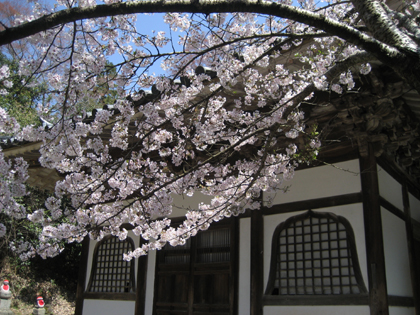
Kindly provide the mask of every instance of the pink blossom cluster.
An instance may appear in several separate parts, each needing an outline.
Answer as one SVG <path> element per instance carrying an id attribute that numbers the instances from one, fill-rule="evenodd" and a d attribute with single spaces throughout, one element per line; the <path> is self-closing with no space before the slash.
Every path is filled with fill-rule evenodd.
<path id="1" fill-rule="evenodd" d="M 8 66 L 6 65 L 4 65 L 0 67 L 0 95 L 7 95 L 8 93 L 7 89 L 12 87 L 13 86 L 13 82 L 9 80 L 8 79 L 10 75 L 10 71 Z"/>
<path id="2" fill-rule="evenodd" d="M 27 141 L 42 142 L 39 161 L 42 167 L 58 170 L 63 179 L 56 183 L 54 195 L 46 201 L 45 207 L 28 215 L 28 219 L 42 227 L 41 244 L 37 249 L 15 244 L 16 251 L 31 253 L 35 251 L 44 257 L 59 254 L 61 241 L 81 241 L 86 235 L 97 241 L 110 234 L 124 240 L 128 231 L 120 226 L 130 222 L 134 233 L 147 241 L 124 257 L 128 260 L 162 248 L 165 244 L 178 245 L 216 221 L 260 208 L 260 193 L 282 190 L 284 181 L 292 178 L 296 167 L 303 161 L 299 153 L 303 150 L 319 151 L 320 140 L 307 132 L 304 114 L 300 107 L 302 101 L 310 99 L 316 90 L 331 90 L 339 94 L 354 88 L 354 68 L 331 76 L 334 67 L 363 51 L 337 37 L 327 36 L 317 29 L 285 19 L 268 16 L 263 18 L 254 14 L 226 14 L 192 15 L 168 13 L 164 18 L 170 29 L 181 33 L 176 40 L 162 31 L 147 35 L 136 29 L 136 16 L 130 15 L 79 21 L 60 26 L 27 38 L 38 50 L 20 62 L 20 73 L 44 80 L 51 91 L 50 112 L 56 113 L 49 129 L 26 126 L 18 135 Z M 25 210 L 12 199 L 23 195 L 27 166 L 22 159 L 7 163 L 0 150 L 0 202 L 9 215 L 25 216 Z M 213 197 L 210 203 L 201 203 L 197 209 L 186 209 L 185 220 L 178 226 L 172 226 L 169 218 L 173 210 L 173 194 L 193 196 L 197 192 Z M 81 105 L 99 101 L 95 89 L 104 81 L 116 91 L 118 100 L 112 107 L 96 110 L 93 120 L 84 112 L 77 111 Z M 345 2 L 325 7 L 324 14 L 337 19 L 345 18 L 348 24 L 354 23 L 351 4 Z M 0 132 L 18 133 L 15 122 L 0 109 Z M 122 61 L 114 65 L 115 75 L 107 75 L 107 57 L 119 54 Z M 157 76 L 148 73 L 148 67 L 159 61 L 167 76 Z M 21 23 L 46 13 L 36 6 L 33 16 L 21 17 Z M 88 7 L 96 4 L 94 0 L 75 1 L 75 6 Z M 313 1 L 300 1 L 302 7 L 312 10 L 317 6 Z M 361 74 L 367 74 L 371 67 L 365 62 L 359 65 Z M 0 68 L 0 80 L 7 75 L 6 69 Z M 59 5 L 72 6 L 69 2 L 59 0 Z M 306 36 L 314 38 L 310 42 L 301 40 Z M 152 93 L 141 90 L 153 86 Z"/>
<path id="3" fill-rule="evenodd" d="M 21 219 L 26 217 L 26 209 L 16 201 L 16 198 L 23 197 L 26 193 L 26 188 L 24 184 L 28 177 L 27 171 L 28 165 L 22 158 L 16 158 L 14 161 L 6 160 L 0 147 L 0 211 L 12 218 Z M 0 229 L 0 237 L 3 237 L 6 233 L 6 228 L 4 224 L 1 224 Z"/>
<path id="4" fill-rule="evenodd" d="M 20 128 L 20 126 L 14 117 L 11 117 L 4 109 L 0 107 L 0 135 L 3 134 L 15 134 L 15 135 L 19 132 Z"/>

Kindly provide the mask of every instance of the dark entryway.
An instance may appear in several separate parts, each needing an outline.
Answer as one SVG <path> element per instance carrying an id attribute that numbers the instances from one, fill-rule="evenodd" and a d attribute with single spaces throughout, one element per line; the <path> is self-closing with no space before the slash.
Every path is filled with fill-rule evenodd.
<path id="1" fill-rule="evenodd" d="M 232 219 L 211 226 L 208 230 L 199 232 L 196 237 L 191 238 L 182 246 L 172 247 L 168 245 L 162 250 L 157 253 L 157 260 L 155 284 L 154 315 L 175 315 L 182 314 L 191 315 L 195 314 L 208 315 L 213 314 L 234 315 L 236 308 L 235 288 L 237 281 L 237 254 L 238 242 L 236 234 L 236 220 Z"/>

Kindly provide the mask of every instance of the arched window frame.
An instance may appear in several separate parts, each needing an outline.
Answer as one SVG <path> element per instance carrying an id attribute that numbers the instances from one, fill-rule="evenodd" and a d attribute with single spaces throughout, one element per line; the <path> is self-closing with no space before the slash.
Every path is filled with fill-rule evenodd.
<path id="1" fill-rule="evenodd" d="M 121 241 L 116 237 L 111 235 L 106 235 L 101 241 L 96 244 L 93 255 L 93 259 L 89 282 L 86 291 L 84 295 L 85 298 L 96 299 L 123 300 L 135 300 L 136 298 L 135 273 L 134 269 L 135 265 L 134 259 L 128 262 L 122 260 L 122 252 L 121 255 L 121 262 L 125 270 L 129 269 L 128 273 L 129 277 L 128 276 L 129 286 L 124 287 L 124 292 L 113 292 L 106 285 L 103 290 L 97 290 L 93 291 L 92 288 L 96 276 L 98 272 L 98 266 L 99 260 L 98 258 L 99 252 L 102 246 L 106 245 L 107 242 L 111 240 L 117 240 L 114 244 L 118 244 L 122 245 L 127 242 L 127 246 L 122 246 L 122 248 L 117 248 L 121 251 L 125 253 L 125 252 L 134 250 L 135 246 L 132 238 L 128 237 L 125 240 Z M 113 275 L 113 271 L 110 272 L 109 274 Z M 111 267 L 107 266 L 110 268 L 114 268 L 116 267 Z M 113 247 L 112 250 L 116 250 Z M 112 262 L 116 262 L 115 260 Z M 127 275 L 127 273 L 123 274 Z"/>
<path id="2" fill-rule="evenodd" d="M 358 259 L 353 229 L 350 224 L 345 218 L 332 213 L 320 212 L 315 212 L 310 210 L 302 214 L 288 218 L 287 220 L 279 224 L 276 228 L 273 235 L 269 277 L 265 293 L 265 304 L 290 304 L 288 305 L 301 304 L 323 305 L 334 304 L 366 304 L 368 300 L 367 295 L 367 290 L 363 280 Z M 278 291 L 278 295 L 273 295 L 277 275 L 278 261 L 278 257 L 280 249 L 279 239 L 281 232 L 288 228 L 293 224 L 300 221 L 304 221 L 311 217 L 320 219 L 324 218 L 331 220 L 344 226 L 346 232 L 347 238 L 346 238 L 351 257 L 351 262 L 355 277 L 360 293 L 336 294 L 331 293 L 329 294 L 321 293 L 323 294 L 282 294 Z"/>

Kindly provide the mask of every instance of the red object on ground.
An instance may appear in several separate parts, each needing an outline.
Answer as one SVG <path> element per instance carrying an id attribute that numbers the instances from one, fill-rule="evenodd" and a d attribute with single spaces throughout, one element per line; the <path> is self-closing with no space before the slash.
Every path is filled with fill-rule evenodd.
<path id="1" fill-rule="evenodd" d="M 4 282 L 1 288 L 2 288 L 3 291 L 9 291 L 10 287 L 9 286 L 9 282 L 8 280 L 4 280 Z"/>
<path id="2" fill-rule="evenodd" d="M 45 304 L 42 297 L 40 295 L 37 299 L 37 306 L 40 307 L 44 307 Z"/>

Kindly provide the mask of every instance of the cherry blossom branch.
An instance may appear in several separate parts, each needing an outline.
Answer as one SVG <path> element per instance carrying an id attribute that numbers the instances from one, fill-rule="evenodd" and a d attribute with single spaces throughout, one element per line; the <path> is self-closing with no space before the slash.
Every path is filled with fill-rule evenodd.
<path id="1" fill-rule="evenodd" d="M 420 92 L 420 72 L 415 64 L 418 57 L 418 52 L 410 43 L 411 39 L 407 42 L 401 32 L 397 33 L 389 23 L 383 24 L 383 18 L 370 23 L 369 32 L 377 33 L 384 26 L 391 27 L 388 32 L 394 33 L 396 40 L 390 42 L 388 38 L 379 35 L 379 40 L 356 28 L 329 18 L 323 14 L 317 13 L 278 3 L 255 0 L 230 1 L 222 0 L 202 0 L 195 2 L 188 0 L 176 0 L 155 2 L 153 1 L 123 2 L 106 5 L 98 5 L 90 7 L 74 7 L 44 16 L 33 21 L 9 28 L 0 32 L 0 45 L 4 45 L 23 38 L 42 32 L 60 25 L 80 20 L 137 13 L 189 12 L 190 13 L 202 13 L 206 14 L 215 13 L 243 12 L 265 14 L 292 20 L 312 26 L 322 30 L 331 35 L 337 36 L 368 51 L 383 63 L 391 65 L 395 71 L 409 82 Z M 354 4 L 364 10 L 364 4 L 372 1 L 354 0 Z M 366 12 L 373 12 L 369 8 L 374 4 L 366 7 Z M 386 43 L 401 43 L 394 47 Z M 374 11 L 379 10 L 379 6 L 375 6 Z M 415 53 L 411 55 L 406 53 Z"/>
<path id="2" fill-rule="evenodd" d="M 350 42 L 361 45 L 364 49 L 395 55 L 399 53 L 392 47 L 386 45 L 363 33 L 354 28 L 330 19 L 324 15 L 297 8 L 279 3 L 263 2 L 256 0 L 229 1 L 223 0 L 200 0 L 199 3 L 194 3 L 189 0 L 156 2 L 152 1 L 130 2 L 123 2 L 107 5 L 98 5 L 91 7 L 81 8 L 79 7 L 63 10 L 24 24 L 10 28 L 0 32 L 0 45 L 4 45 L 23 38 L 30 36 L 57 26 L 79 20 L 136 13 L 158 13 L 175 12 L 206 13 L 204 14 L 217 13 L 244 12 L 265 14 L 293 20 L 313 26 L 323 30 L 330 34 L 344 38 Z"/>

